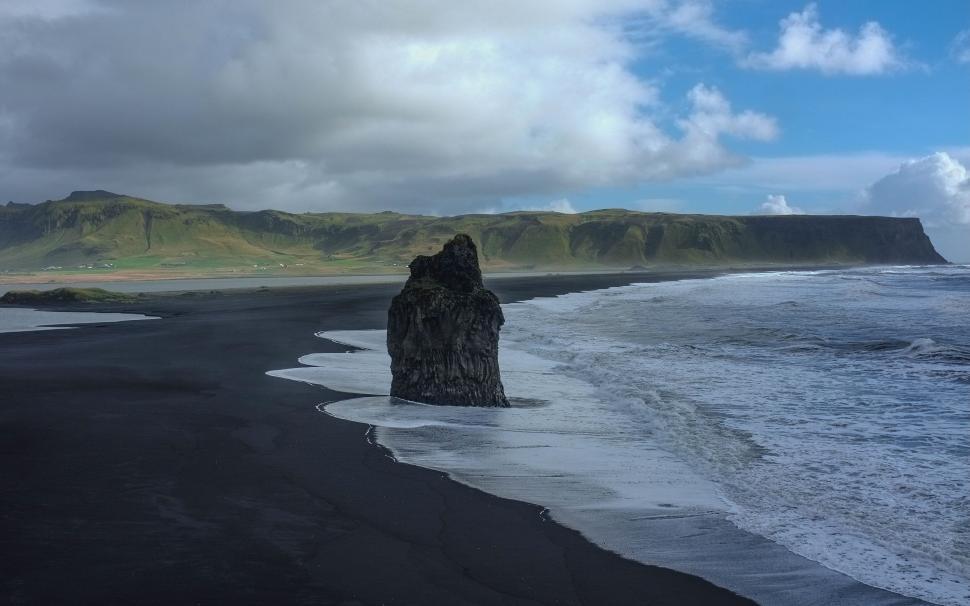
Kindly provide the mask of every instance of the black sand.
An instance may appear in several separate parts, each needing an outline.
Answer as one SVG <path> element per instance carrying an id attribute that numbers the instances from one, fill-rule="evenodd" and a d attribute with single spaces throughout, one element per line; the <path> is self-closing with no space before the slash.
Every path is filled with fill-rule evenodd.
<path id="1" fill-rule="evenodd" d="M 264 371 L 295 366 L 298 355 L 327 349 L 328 344 L 312 335 L 316 330 L 383 328 L 388 301 L 401 286 L 376 285 L 157 297 L 135 304 L 84 306 L 85 310 L 132 311 L 166 316 L 162 320 L 85 326 L 77 330 L 0 334 L 0 604 L 726 604 L 746 601 L 695 577 L 628 561 L 595 546 L 574 532 L 544 519 L 538 506 L 493 497 L 452 481 L 436 472 L 396 463 L 364 438 L 366 427 L 319 414 L 313 405 L 340 397 L 324 389 L 269 377 Z M 628 283 L 631 275 L 603 275 L 496 280 L 489 284 L 504 301 Z"/>

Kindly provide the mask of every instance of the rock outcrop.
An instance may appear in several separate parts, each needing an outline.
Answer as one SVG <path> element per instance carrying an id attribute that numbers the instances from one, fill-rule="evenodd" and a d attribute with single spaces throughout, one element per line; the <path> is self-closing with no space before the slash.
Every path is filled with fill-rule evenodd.
<path id="1" fill-rule="evenodd" d="M 95 288 L 62 287 L 51 290 L 42 291 L 36 290 L 14 290 L 6 292 L 0 299 L 0 303 L 16 305 L 30 305 L 35 306 L 39 305 L 52 304 L 56 305 L 68 303 L 130 303 L 138 301 L 138 296 Z"/>
<path id="2" fill-rule="evenodd" d="M 409 265 L 411 274 L 402 291 L 393 299 L 388 315 L 387 343 L 393 378 L 390 395 L 408 400 L 433 404 L 475 406 L 509 406 L 501 381 L 498 360 L 499 331 L 505 320 L 497 297 L 483 285 L 476 246 L 469 235 L 459 234 L 445 244 L 442 251 L 433 256 L 418 256 Z"/>

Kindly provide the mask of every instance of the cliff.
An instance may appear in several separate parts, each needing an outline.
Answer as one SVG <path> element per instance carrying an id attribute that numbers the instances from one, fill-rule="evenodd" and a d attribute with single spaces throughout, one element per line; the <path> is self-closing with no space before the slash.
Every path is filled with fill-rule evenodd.
<path id="1" fill-rule="evenodd" d="M 403 289 L 392 301 L 388 314 L 387 348 L 391 358 L 392 382 L 391 395 L 413 401 L 434 404 L 509 407 L 501 381 L 498 360 L 499 330 L 505 321 L 497 297 L 484 287 L 475 244 L 468 235 L 460 234 L 445 244 L 441 252 L 433 256 L 417 256 L 409 266 L 411 274 Z"/>
<path id="2" fill-rule="evenodd" d="M 67 199 L 40 204 L 0 206 L 0 270 L 37 269 L 50 266 L 70 267 L 85 264 L 111 264 L 115 270 L 181 267 L 200 272 L 220 270 L 246 271 L 267 266 L 305 267 L 304 272 L 400 271 L 417 255 L 435 253 L 453 233 L 467 233 L 479 243 L 482 266 L 490 270 L 519 269 L 586 269 L 668 265 L 883 263 L 916 264 L 945 263 L 925 234 L 918 219 L 852 216 L 714 216 L 603 210 L 570 215 L 546 212 L 516 212 L 503 214 L 432 217 L 385 212 L 373 214 L 335 213 L 294 214 L 276 211 L 237 212 L 218 205 L 170 205 L 101 191 L 72 193 Z"/>

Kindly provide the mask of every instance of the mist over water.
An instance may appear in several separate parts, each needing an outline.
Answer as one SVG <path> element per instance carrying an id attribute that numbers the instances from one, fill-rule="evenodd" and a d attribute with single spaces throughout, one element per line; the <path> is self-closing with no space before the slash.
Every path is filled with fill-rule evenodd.
<path id="1" fill-rule="evenodd" d="M 494 493 L 545 505 L 553 518 L 582 531 L 593 540 L 632 558 L 694 572 L 766 603 L 894 603 L 891 594 L 869 590 L 849 579 L 941 604 L 970 603 L 970 500 L 966 488 L 970 461 L 970 267 L 880 268 L 840 271 L 740 274 L 714 279 L 636 285 L 506 305 L 501 364 L 509 397 L 542 401 L 503 411 L 415 405 L 379 397 L 342 401 L 326 407 L 330 414 L 377 425 L 377 438 L 401 460 L 446 471 L 456 478 Z M 353 343 L 354 335 L 327 335 L 373 351 L 303 357 L 304 368 L 273 372 L 279 376 L 322 383 L 347 392 L 386 394 L 389 376 L 379 330 Z"/>

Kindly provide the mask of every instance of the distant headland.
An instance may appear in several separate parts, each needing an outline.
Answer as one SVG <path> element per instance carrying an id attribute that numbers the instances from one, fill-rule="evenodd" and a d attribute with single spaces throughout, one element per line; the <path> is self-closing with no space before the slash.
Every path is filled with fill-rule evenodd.
<path id="1" fill-rule="evenodd" d="M 141 278 L 183 276 L 298 275 L 404 273 L 415 255 L 434 253 L 456 233 L 468 233 L 477 243 L 485 271 L 648 269 L 670 266 L 909 264 L 946 263 L 925 233 L 919 219 L 845 215 L 733 216 L 672 214 L 609 209 L 573 214 L 533 211 L 439 217 L 386 212 L 370 214 L 336 212 L 296 214 L 272 210 L 236 212 L 223 205 L 167 204 L 101 190 L 74 192 L 62 200 L 0 206 L 0 270 L 8 275 L 31 271 L 39 280 L 55 276 L 99 273 Z"/>

